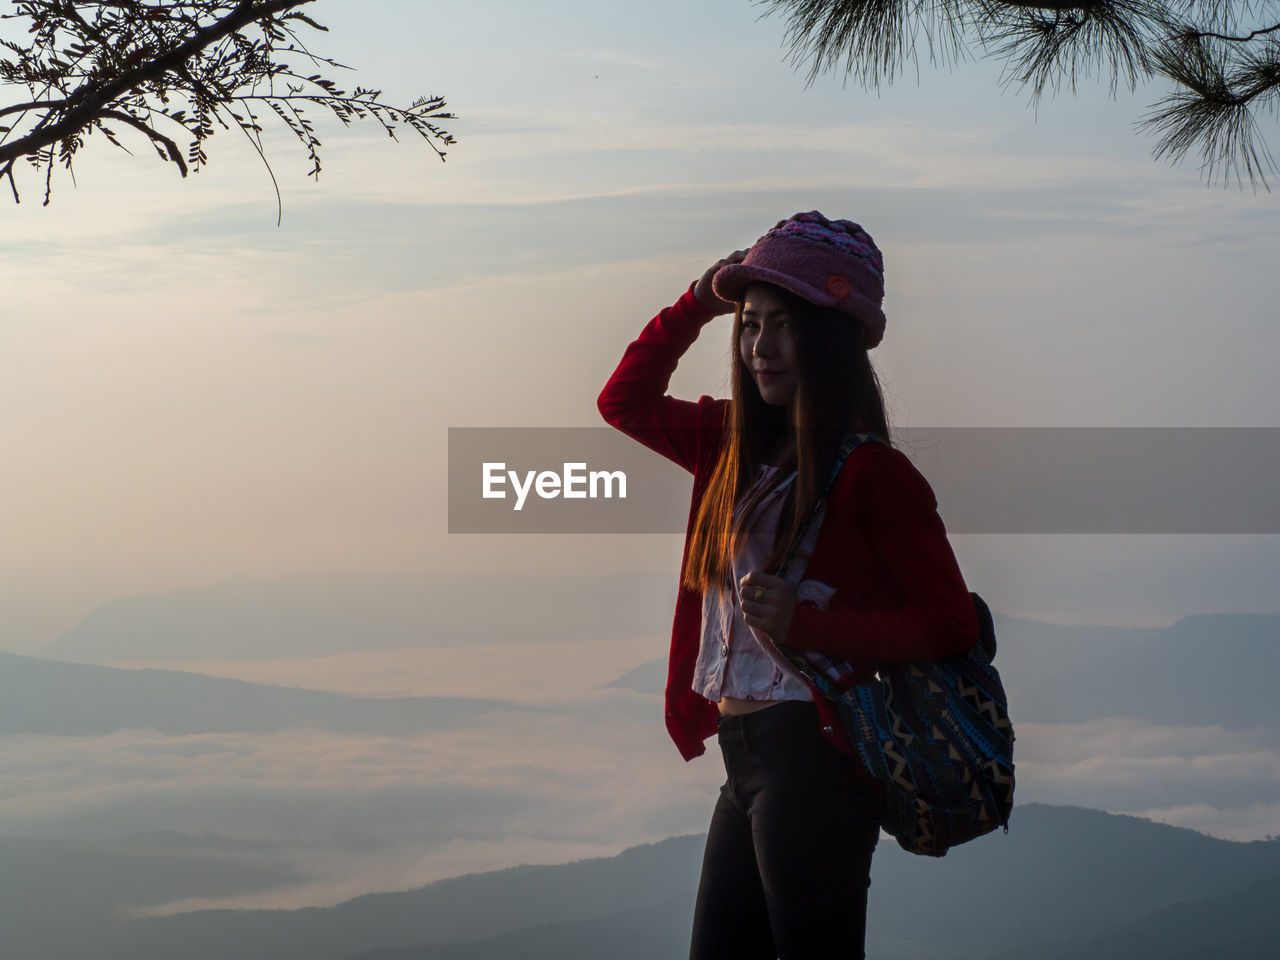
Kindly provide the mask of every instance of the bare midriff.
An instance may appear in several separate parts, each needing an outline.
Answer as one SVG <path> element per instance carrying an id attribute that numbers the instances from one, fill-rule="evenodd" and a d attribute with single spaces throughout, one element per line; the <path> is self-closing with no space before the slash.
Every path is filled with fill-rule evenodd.
<path id="1" fill-rule="evenodd" d="M 718 703 L 718 709 L 721 716 L 733 716 L 753 713 L 774 706 L 779 703 L 786 702 L 781 700 L 748 700 L 730 697 L 723 697 Z"/>

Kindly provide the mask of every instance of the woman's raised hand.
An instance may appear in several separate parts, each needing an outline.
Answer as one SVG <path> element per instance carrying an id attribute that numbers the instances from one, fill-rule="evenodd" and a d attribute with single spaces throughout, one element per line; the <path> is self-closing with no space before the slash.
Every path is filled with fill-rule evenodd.
<path id="1" fill-rule="evenodd" d="M 717 271 L 728 264 L 739 263 L 745 258 L 748 250 L 737 250 L 710 266 L 702 275 L 696 283 L 694 289 L 695 297 L 706 307 L 712 310 L 717 315 L 733 312 L 735 308 L 734 303 L 720 299 L 714 292 L 712 286 L 712 279 Z"/>

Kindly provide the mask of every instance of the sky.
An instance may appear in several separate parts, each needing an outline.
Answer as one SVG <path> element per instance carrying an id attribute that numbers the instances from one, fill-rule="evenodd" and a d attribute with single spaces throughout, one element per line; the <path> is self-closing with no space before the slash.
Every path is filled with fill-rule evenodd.
<path id="1" fill-rule="evenodd" d="M 446 125 L 459 139 L 443 165 L 421 144 L 318 120 L 326 153 L 320 182 L 308 181 L 298 147 L 277 136 L 270 155 L 284 194 L 281 227 L 267 173 L 242 139 L 219 133 L 209 167 L 184 182 L 172 167 L 95 144 L 42 208 L 38 178 L 22 177 L 23 204 L 3 208 L 0 438 L 11 453 L 2 477 L 7 550 L 0 562 L 6 645 L 36 649 L 107 598 L 246 576 L 479 569 L 670 567 L 679 548 L 675 537 L 466 538 L 446 534 L 443 466 L 449 426 L 597 425 L 593 398 L 630 337 L 708 264 L 796 210 L 815 208 L 864 223 L 886 252 L 888 335 L 875 355 L 899 426 L 1277 426 L 1271 270 L 1280 240 L 1274 194 L 1207 187 L 1192 163 L 1176 168 L 1149 159 L 1150 142 L 1130 129 L 1157 91 L 1109 96 L 1103 82 L 1029 106 L 1026 95 L 1001 87 L 999 64 L 976 58 L 949 72 L 924 64 L 877 94 L 826 76 L 811 85 L 786 59 L 781 22 L 738 0 L 685 4 L 489 3 L 448 10 L 383 0 L 355 5 L 321 2 L 313 10 L 331 29 L 317 47 L 356 68 L 348 83 L 381 87 L 391 103 L 442 93 L 459 117 Z M 1215 607 L 1210 590 L 1108 599 L 1105 582 L 1055 604 L 1052 587 L 1015 581 L 1047 548 L 1024 538 L 971 537 L 956 547 L 982 579 L 1015 577 L 1003 609 L 1061 619 L 1159 621 Z M 1227 584 L 1233 565 L 1206 556 L 1273 554 L 1273 540 L 1156 539 L 1119 545 L 1150 560 L 1202 567 L 1188 582 Z M 676 373 L 674 393 L 724 393 L 726 347 L 712 326 Z M 1088 571 L 1098 543 L 1058 538 L 1049 553 Z M 1223 600 L 1232 609 L 1275 609 L 1263 594 Z"/>
<path id="2" fill-rule="evenodd" d="M 1000 65 L 977 57 L 948 72 L 923 64 L 877 94 L 826 76 L 811 84 L 786 60 L 782 24 L 745 0 L 427 4 L 407 0 L 321 1 L 312 14 L 331 28 L 315 48 L 355 68 L 346 83 L 378 87 L 393 104 L 441 93 L 459 117 L 444 124 L 459 139 L 442 165 L 424 145 L 314 116 L 324 145 L 324 173 L 312 183 L 304 153 L 276 133 L 270 155 L 284 197 L 280 226 L 270 178 L 246 143 L 223 131 L 210 143 L 211 165 L 186 181 L 147 153 L 89 147 L 42 208 L 39 178 L 20 175 L 21 205 L 0 199 L 0 648 L 34 654 L 108 601 L 248 579 L 511 572 L 675 573 L 681 542 L 676 535 L 450 535 L 447 530 L 446 443 L 450 427 L 598 426 L 595 397 L 629 340 L 711 263 L 796 211 L 814 209 L 863 223 L 885 253 L 887 336 L 874 354 L 897 426 L 1280 427 L 1273 267 L 1280 259 L 1277 194 L 1206 185 L 1192 162 L 1175 168 L 1150 158 L 1151 142 L 1131 129 L 1158 90 L 1109 97 L 1104 81 L 1033 105 L 1000 82 Z M 967 579 L 1001 613 L 1059 622 L 1164 625 L 1192 612 L 1280 612 L 1273 583 L 1280 551 L 1276 535 L 963 535 L 952 538 Z M 1101 794 L 1046 788 L 1037 797 L 1158 811 L 1159 790 L 1122 791 L 1155 767 L 1195 777 L 1215 763 L 1274 762 L 1266 744 L 1228 755 L 1221 729 L 1190 745 L 1138 728 L 1028 731 L 1044 748 L 1040 782 L 1093 776 Z M 626 800 L 604 740 L 591 740 L 581 776 L 610 812 L 556 848 L 591 853 L 626 839 L 654 839 L 700 821 L 713 772 L 677 772 L 675 797 Z M 5 753 L 50 782 L 99 758 L 105 795 L 169 748 L 123 733 L 119 742 L 45 744 L 11 739 Z M 165 789 L 200 791 L 204 764 L 228 754 L 305 781 L 317 748 L 304 739 L 259 744 L 190 742 L 189 782 L 158 772 Z M 712 325 L 680 365 L 673 394 L 726 394 L 727 327 Z M 423 743 L 417 764 L 386 744 L 388 794 L 411 798 L 468 747 Z M 81 814 L 36 790 L 0 808 L 7 829 L 60 829 Z M 226 668 L 229 675 L 359 690 L 361 670 L 318 660 L 310 669 Z M 1273 830 L 1280 807 L 1238 808 L 1236 824 L 1188 801 L 1182 821 L 1242 838 Z M 592 683 L 662 652 L 658 634 L 640 651 L 602 653 Z M 414 693 L 435 693 L 451 661 L 408 669 Z M 531 730 L 530 763 L 556 755 L 564 730 Z M 645 765 L 674 757 L 656 728 L 643 748 Z M 121 829 L 138 817 L 133 785 L 118 792 Z M 404 882 L 442 875 L 441 859 L 405 868 Z M 489 782 L 498 797 L 530 769 L 511 759 L 512 773 Z M 448 864 L 500 864 L 473 849 Z M 632 800 L 654 816 L 637 827 Z"/>

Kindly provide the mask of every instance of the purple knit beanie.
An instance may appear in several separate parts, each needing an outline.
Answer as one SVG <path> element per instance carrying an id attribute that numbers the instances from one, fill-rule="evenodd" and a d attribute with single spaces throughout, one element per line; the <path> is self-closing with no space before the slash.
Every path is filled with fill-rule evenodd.
<path id="1" fill-rule="evenodd" d="M 860 322 L 866 333 L 866 349 L 874 348 L 883 338 L 886 319 L 881 307 L 884 294 L 883 257 L 871 237 L 857 224 L 847 220 L 831 220 L 814 210 L 780 221 L 751 247 L 742 263 L 723 266 L 713 277 L 713 292 L 723 300 L 741 302 L 747 287 L 754 282 L 770 282 L 816 305 L 836 308 Z"/>

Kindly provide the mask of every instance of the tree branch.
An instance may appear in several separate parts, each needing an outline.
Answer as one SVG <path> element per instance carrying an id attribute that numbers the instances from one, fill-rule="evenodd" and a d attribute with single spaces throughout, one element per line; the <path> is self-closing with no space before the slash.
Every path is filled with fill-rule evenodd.
<path id="1" fill-rule="evenodd" d="M 996 0 L 999 6 L 1003 6 L 1024 9 L 1044 10 L 1056 12 L 1065 12 L 1071 10 L 1089 10 L 1101 7 L 1106 4 L 1097 0 Z"/>
<path id="2" fill-rule="evenodd" d="M 15 203 L 20 203 L 20 197 L 16 187 L 16 182 L 13 175 L 14 160 L 10 159 L 0 171 L 0 178 L 7 176 L 9 180 Z"/>
<path id="3" fill-rule="evenodd" d="M 0 162 L 32 154 L 75 133 L 90 123 L 106 106 L 141 83 L 159 78 L 194 56 L 206 47 L 250 24 L 316 0 L 271 0 L 257 4 L 251 0 L 243 0 L 234 10 L 221 20 L 199 30 L 186 42 L 121 76 L 96 87 L 92 82 L 84 84 L 67 97 L 63 107 L 71 106 L 60 119 L 9 144 L 0 145 Z"/>
<path id="4" fill-rule="evenodd" d="M 33 109 L 51 109 L 63 106 L 68 102 L 65 99 L 48 101 L 40 100 L 16 104 L 11 105 L 0 109 L 0 117 L 13 113 L 22 112 Z"/>
<path id="5" fill-rule="evenodd" d="M 169 158 L 177 164 L 183 177 L 187 176 L 187 166 L 181 151 L 172 139 L 163 135 L 142 121 L 123 112 L 112 110 L 102 110 L 100 116 L 114 119 L 127 124 L 144 133 L 154 141 L 164 145 L 167 151 Z"/>
<path id="6" fill-rule="evenodd" d="M 265 105 L 301 144 L 313 163 L 311 174 L 320 172 L 321 146 L 310 111 L 315 107 L 344 123 L 372 119 L 394 138 L 398 127 L 416 132 L 441 159 L 453 136 L 431 123 L 453 118 L 442 97 L 418 98 L 408 108 L 379 102 L 381 91 L 357 86 L 351 94 L 307 66 L 345 68 L 336 60 L 313 53 L 295 31 L 301 23 L 325 31 L 300 8 L 316 0 L 16 0 L 14 13 L 0 13 L 0 21 L 25 20 L 32 38 L 27 47 L 0 37 L 0 82 L 25 88 L 26 102 L 0 105 L 0 179 L 8 176 L 16 198 L 16 161 L 29 161 L 46 174 L 46 203 L 50 193 L 54 159 L 74 178 L 73 160 L 95 131 L 118 147 L 129 148 L 116 137 L 125 125 L 144 135 L 162 160 L 173 160 L 184 177 L 207 163 L 206 142 L 218 129 L 240 128 L 267 165 L 280 205 L 279 186 L 267 160 L 256 108 Z M 171 140 L 167 121 L 183 128 Z"/>
<path id="7" fill-rule="evenodd" d="M 1210 32 L 1191 31 L 1186 35 L 1196 38 L 1209 38 L 1232 42 L 1248 42 L 1258 37 L 1280 31 L 1280 23 L 1270 27 L 1256 30 L 1243 37 L 1226 35 Z"/>

